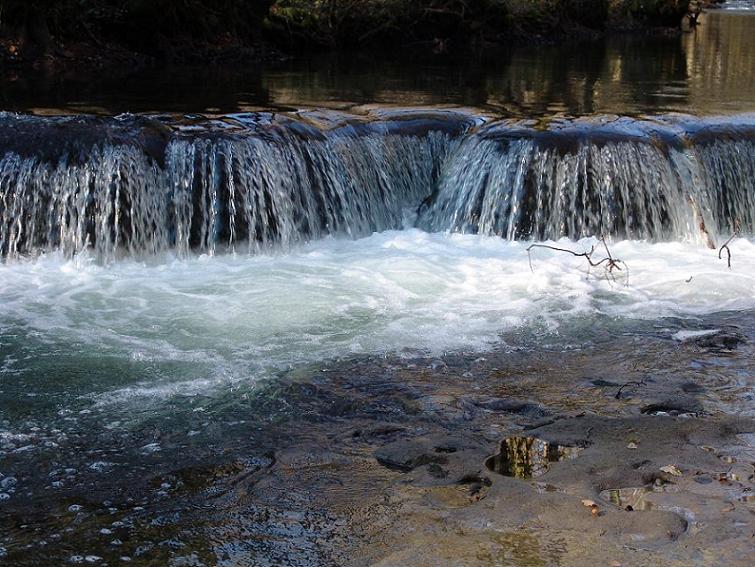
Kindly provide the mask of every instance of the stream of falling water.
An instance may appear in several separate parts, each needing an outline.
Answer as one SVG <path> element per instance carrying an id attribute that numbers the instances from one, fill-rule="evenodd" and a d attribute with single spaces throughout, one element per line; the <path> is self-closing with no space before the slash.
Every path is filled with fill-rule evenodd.
<path id="1" fill-rule="evenodd" d="M 63 128 L 54 119 L 3 117 L 0 127 L 22 129 L 0 161 L 0 253 L 10 260 L 59 251 L 69 258 L 89 249 L 103 262 L 170 251 L 182 258 L 194 253 L 284 251 L 292 245 L 334 235 L 356 238 L 413 225 L 432 232 L 447 231 L 501 236 L 510 240 L 597 237 L 689 241 L 712 245 L 721 237 L 752 233 L 755 223 L 755 123 L 751 114 L 722 120 L 663 119 L 641 120 L 598 118 L 590 121 L 556 122 L 547 129 L 503 121 L 480 126 L 474 116 L 432 116 L 419 123 L 411 113 L 400 120 L 379 120 L 322 131 L 299 119 L 261 125 L 259 116 L 246 117 L 245 129 L 227 134 L 218 128 L 193 134 L 162 126 L 164 139 L 150 140 L 152 126 L 131 119 L 133 131 L 121 132 L 124 126 L 116 121 L 80 124 L 95 141 L 73 137 L 60 140 L 60 148 L 39 156 L 23 144 L 24 133 L 37 127 L 54 145 Z M 97 136 L 126 138 L 112 143 L 99 143 Z"/>

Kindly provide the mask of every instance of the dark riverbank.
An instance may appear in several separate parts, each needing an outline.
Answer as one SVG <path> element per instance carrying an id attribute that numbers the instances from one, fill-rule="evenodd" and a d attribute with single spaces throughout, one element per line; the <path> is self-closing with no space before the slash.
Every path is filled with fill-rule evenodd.
<path id="1" fill-rule="evenodd" d="M 655 0 L 643 3 L 632 0 L 449 0 L 395 1 L 373 0 L 314 2 L 299 0 L 229 0 L 213 3 L 205 0 L 177 3 L 165 0 L 116 2 L 101 0 L 51 2 L 47 0 L 11 0 L 4 3 L 0 21 L 0 51 L 3 66 L 56 69 L 77 66 L 97 69 L 120 65 L 133 67 L 161 62 L 175 64 L 245 64 L 278 60 L 305 52 L 348 49 L 380 53 L 410 49 L 414 52 L 440 55 L 487 51 L 524 42 L 551 42 L 566 38 L 594 38 L 618 32 L 649 33 L 679 29 L 691 2 L 687 0 Z"/>

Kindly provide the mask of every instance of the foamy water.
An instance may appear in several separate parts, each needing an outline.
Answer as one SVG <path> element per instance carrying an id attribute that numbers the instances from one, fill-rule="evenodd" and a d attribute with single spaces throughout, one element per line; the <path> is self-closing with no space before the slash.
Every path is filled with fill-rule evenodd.
<path id="1" fill-rule="evenodd" d="M 484 350 L 500 344 L 500 333 L 520 329 L 569 338 L 571 323 L 599 316 L 635 319 L 651 319 L 755 308 L 755 243 L 747 238 L 732 241 L 732 269 L 713 251 L 699 245 L 676 243 L 617 242 L 611 245 L 611 253 L 629 266 L 628 286 L 622 273 L 615 282 L 604 279 L 600 270 L 587 274 L 585 259 L 546 249 L 533 249 L 531 270 L 525 243 L 467 235 L 431 234 L 415 229 L 382 233 L 356 241 L 329 239 L 309 244 L 284 255 L 199 257 L 186 260 L 121 261 L 104 267 L 81 257 L 69 262 L 55 256 L 0 266 L 0 334 L 12 344 L 0 370 L 7 380 L 22 374 L 33 384 L 41 363 L 50 372 L 58 358 L 98 360 L 117 369 L 109 372 L 90 365 L 83 371 L 80 395 L 92 393 L 101 401 L 205 392 L 228 383 L 250 383 L 273 372 L 316 361 L 358 354 L 436 354 L 457 350 Z M 579 252 L 589 249 L 595 240 L 563 241 L 554 244 Z M 118 365 L 127 365 L 129 372 L 118 373 Z"/>
<path id="2" fill-rule="evenodd" d="M 728 0 L 722 5 L 722 9 L 726 10 L 743 11 L 755 11 L 755 1 L 751 0 Z"/>

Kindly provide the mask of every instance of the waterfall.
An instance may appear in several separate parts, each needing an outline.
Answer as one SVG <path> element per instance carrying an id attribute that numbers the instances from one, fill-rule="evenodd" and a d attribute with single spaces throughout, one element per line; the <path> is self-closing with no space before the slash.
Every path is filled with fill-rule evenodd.
<path id="1" fill-rule="evenodd" d="M 554 239 L 604 235 L 630 239 L 669 240 L 702 240 L 736 231 L 751 233 L 755 225 L 755 128 L 721 127 L 717 123 L 704 128 L 698 123 L 663 128 L 660 124 L 634 122 L 630 131 L 623 127 L 588 127 L 572 124 L 545 132 L 497 123 L 467 137 L 447 163 L 436 193 L 423 204 L 418 225 L 427 230 L 498 235 L 508 239 Z"/>
<path id="2" fill-rule="evenodd" d="M 73 160 L 67 151 L 52 160 L 8 151 L 0 160 L 0 252 L 9 259 L 58 249 L 70 257 L 90 247 L 104 261 L 120 256 L 173 250 L 180 256 L 192 251 L 211 254 L 221 251 L 254 251 L 275 245 L 285 247 L 300 241 L 336 234 L 358 237 L 385 230 L 401 228 L 407 205 L 415 206 L 431 194 L 454 137 L 447 124 L 423 130 L 416 120 L 407 120 L 398 133 L 385 123 L 372 127 L 345 127 L 326 134 L 302 123 L 286 124 L 255 131 L 189 134 L 185 130 L 171 136 L 158 160 L 150 156 L 141 143 L 93 143 L 85 152 L 77 151 L 80 159 Z"/>
<path id="3" fill-rule="evenodd" d="M 405 226 L 407 210 L 418 211 L 417 226 L 429 231 L 449 231 L 495 235 L 510 239 L 551 239 L 597 235 L 654 240 L 710 240 L 735 232 L 752 233 L 755 226 L 755 123 L 752 116 L 703 120 L 689 119 L 554 121 L 544 127 L 507 121 L 487 123 L 463 114 L 414 112 L 358 118 L 352 117 L 323 120 L 316 115 L 279 116 L 262 113 L 216 119 L 121 117 L 112 119 L 0 116 L 0 255 L 8 260 L 57 250 L 70 257 L 90 248 L 105 263 L 120 257 L 171 251 L 178 255 L 235 251 L 250 253 L 275 247 L 283 248 L 331 234 L 358 237 Z"/>

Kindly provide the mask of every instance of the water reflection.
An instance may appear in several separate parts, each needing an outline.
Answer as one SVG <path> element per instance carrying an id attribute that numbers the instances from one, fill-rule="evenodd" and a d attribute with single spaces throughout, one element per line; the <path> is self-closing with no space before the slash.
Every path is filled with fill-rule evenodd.
<path id="1" fill-rule="evenodd" d="M 505 114 L 528 115 L 611 113 L 630 114 L 676 111 L 703 114 L 729 113 L 755 110 L 755 14 L 739 11 L 719 11 L 705 14 L 696 32 L 647 37 L 616 35 L 597 42 L 574 42 L 558 45 L 519 48 L 456 61 L 416 55 L 410 60 L 377 60 L 373 58 L 324 56 L 258 68 L 230 69 L 215 68 L 123 70 L 101 75 L 8 73 L 0 82 L 0 107 L 11 110 L 43 112 L 196 112 L 229 112 L 255 110 L 261 107 L 346 106 L 370 103 L 410 105 L 457 104 L 487 108 Z"/>
<path id="2" fill-rule="evenodd" d="M 740 109 L 751 111 L 755 106 L 755 90 L 752 83 L 755 78 L 755 13 L 742 15 L 721 12 L 708 15 L 696 33 L 684 37 L 684 45 L 686 61 L 688 92 L 691 107 L 707 112 L 730 112 Z"/>
<path id="3" fill-rule="evenodd" d="M 563 446 L 533 437 L 512 436 L 505 439 L 500 444 L 499 453 L 486 459 L 485 466 L 490 470 L 496 473 L 521 479 L 527 479 L 541 476 L 547 472 L 551 463 L 576 458 L 582 452 L 583 447 L 575 447 Z"/>

